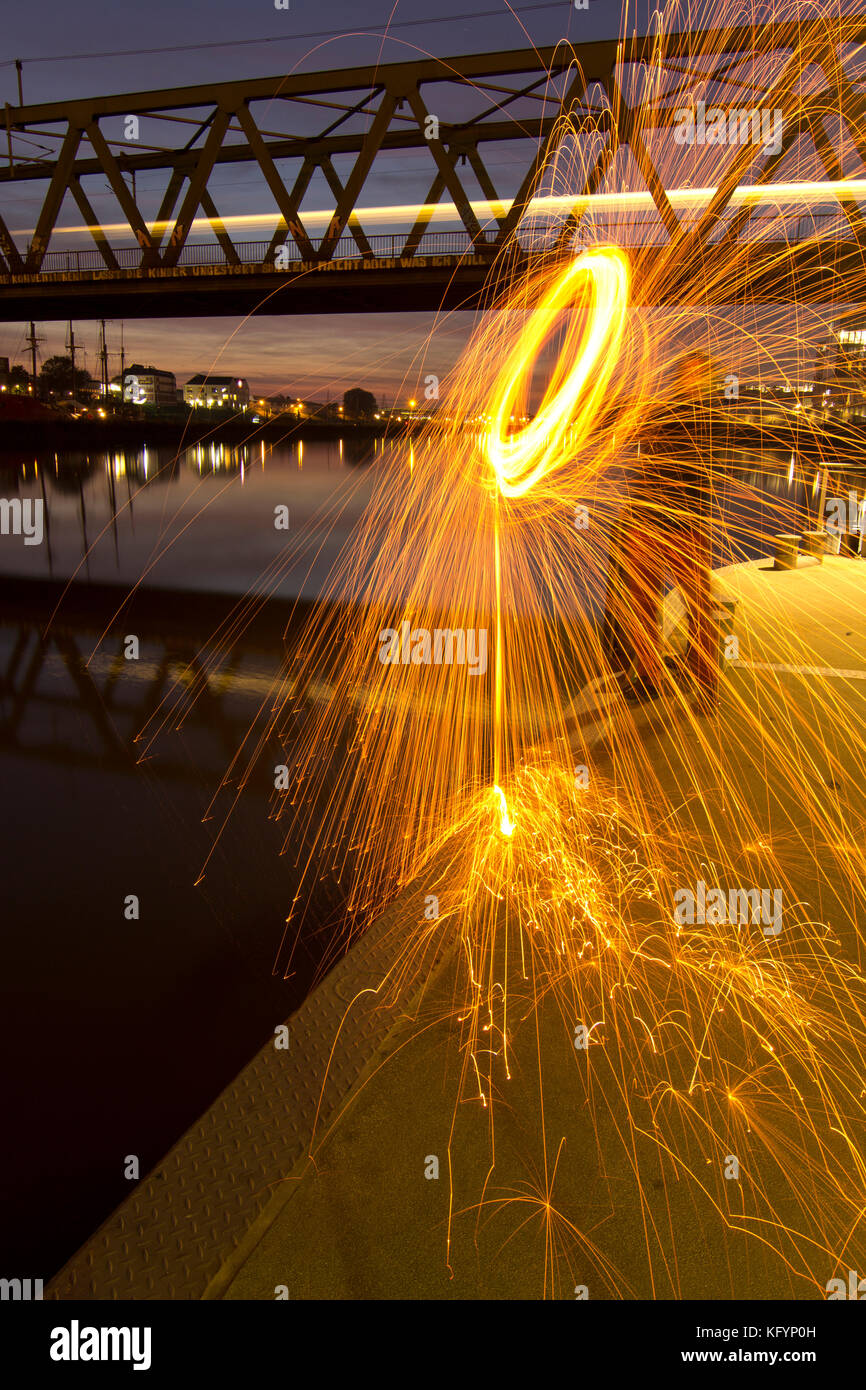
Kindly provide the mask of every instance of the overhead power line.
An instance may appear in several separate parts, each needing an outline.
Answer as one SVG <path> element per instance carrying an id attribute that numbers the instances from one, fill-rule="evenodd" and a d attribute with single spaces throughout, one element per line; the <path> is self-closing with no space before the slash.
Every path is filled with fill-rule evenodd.
<path id="1" fill-rule="evenodd" d="M 385 38 L 393 29 L 402 29 L 461 21 L 511 16 L 519 19 L 528 13 L 563 8 L 563 0 L 548 0 L 548 2 L 526 5 L 519 11 L 506 6 L 470 14 L 464 12 L 421 19 L 388 22 L 385 32 L 381 24 L 357 27 L 348 32 L 338 29 L 288 34 L 251 39 L 242 39 L 203 43 L 187 43 L 151 48 L 38 56 L 0 61 L 0 66 L 13 66 L 17 63 L 37 64 L 109 58 L 147 56 L 180 52 L 188 52 L 292 42 L 300 40 L 335 37 L 354 37 L 362 34 L 381 35 Z"/>

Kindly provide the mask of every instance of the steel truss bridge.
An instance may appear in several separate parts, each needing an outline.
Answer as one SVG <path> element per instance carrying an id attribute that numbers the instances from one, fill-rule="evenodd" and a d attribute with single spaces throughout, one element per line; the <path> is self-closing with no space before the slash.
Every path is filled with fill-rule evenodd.
<path id="1" fill-rule="evenodd" d="M 717 268 L 727 260 L 745 268 L 750 300 L 862 299 L 866 230 L 858 198 L 842 181 L 866 178 L 863 60 L 866 22 L 856 17 L 802 30 L 795 24 L 671 35 L 659 51 L 651 38 L 393 64 L 5 108 L 5 167 L 0 168 L 0 320 L 472 308 L 482 300 L 499 254 L 518 264 L 531 252 L 518 235 L 529 204 L 541 189 L 550 157 L 561 141 L 564 115 L 594 144 L 569 192 L 575 207 L 562 217 L 553 252 L 563 254 L 589 222 L 604 230 L 593 196 L 612 188 L 632 188 L 635 170 L 648 196 L 640 212 L 612 218 L 610 233 L 633 249 L 636 297 L 653 303 L 695 298 L 727 303 L 732 287 Z M 743 105 L 757 61 L 769 75 L 760 106 L 787 112 L 780 149 L 737 143 L 715 157 L 714 182 L 702 206 L 681 209 L 669 186 L 676 114 L 701 89 L 721 106 Z M 390 210 L 366 206 L 363 192 L 382 175 L 393 189 L 409 154 L 428 167 L 426 197 L 391 214 L 408 222 L 399 233 L 370 231 Z M 256 175 L 261 191 L 248 206 L 273 206 L 271 237 L 255 241 L 235 239 L 235 225 L 265 220 L 221 215 L 215 198 L 224 196 L 237 165 Z M 795 159 L 799 178 L 838 188 L 786 220 L 742 187 L 767 189 L 789 177 Z M 155 217 L 145 217 L 136 183 L 148 175 L 163 188 Z M 490 168 L 497 152 L 508 155 L 513 179 L 509 194 L 498 192 Z M 653 103 L 636 102 L 636 79 L 651 70 L 656 83 Z M 314 227 L 308 197 L 318 188 L 328 201 L 320 228 Z M 94 206 L 110 190 L 119 222 L 98 216 Z M 432 224 L 444 204 L 461 230 L 436 231 Z M 70 215 L 89 245 L 67 250 Z M 22 198 L 32 208 L 27 233 L 15 228 Z M 130 117 L 137 117 L 141 140 L 123 138 Z"/>

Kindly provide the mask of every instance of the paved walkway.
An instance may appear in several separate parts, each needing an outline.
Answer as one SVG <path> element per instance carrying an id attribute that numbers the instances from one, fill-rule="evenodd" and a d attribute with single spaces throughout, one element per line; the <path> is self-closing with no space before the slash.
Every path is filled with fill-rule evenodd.
<path id="1" fill-rule="evenodd" d="M 839 1271 L 816 1258 L 811 1273 L 720 1220 L 709 1199 L 640 1128 L 629 1131 L 624 1108 L 597 1102 L 551 995 L 538 1010 L 513 1011 L 512 1076 L 495 1097 L 496 1168 L 491 1173 L 489 1116 L 477 1102 L 456 1106 L 460 960 L 444 941 L 424 995 L 386 1003 L 374 991 L 405 938 L 405 920 L 423 921 L 423 894 L 447 888 L 447 865 L 439 864 L 411 901 L 401 902 L 346 958 L 292 1020 L 292 1051 L 267 1048 L 52 1284 L 48 1297 L 368 1298 L 538 1298 L 545 1290 L 569 1298 L 584 1284 L 590 1297 L 821 1297 L 825 1281 Z M 651 707 L 637 713 L 641 740 L 673 812 L 683 801 L 683 787 L 704 786 L 706 826 L 690 800 L 689 825 L 709 840 L 727 823 L 732 844 L 743 837 L 733 818 L 741 802 L 724 794 L 734 780 L 786 881 L 815 918 L 832 923 L 846 959 L 857 962 L 863 888 L 838 872 L 846 836 L 863 848 L 866 667 L 866 563 L 829 557 L 821 564 L 804 560 L 796 572 L 774 572 L 766 560 L 716 573 L 718 594 L 739 599 L 734 627 L 740 653 L 726 665 L 719 716 L 700 720 Z M 585 712 L 577 721 L 598 772 L 611 768 L 609 741 L 617 732 Z M 821 850 L 803 792 L 803 777 L 817 779 L 837 859 Z M 797 1218 L 786 1204 L 786 1183 L 766 1178 L 780 1223 Z M 840 1258 L 846 1267 L 866 1268 L 866 1241 L 856 1236 Z M 758 710 L 777 730 L 771 749 L 748 712 Z M 797 759 L 786 766 L 785 719 L 798 739 Z M 744 882 L 755 873 L 754 845 L 742 845 Z M 333 1044 L 334 1055 L 323 1107 L 318 1097 Z M 314 1122 L 318 1138 L 314 1163 L 306 1157 Z M 785 1115 L 774 1117 L 784 1147 Z M 451 1203 L 451 1246 L 445 1247 Z"/>

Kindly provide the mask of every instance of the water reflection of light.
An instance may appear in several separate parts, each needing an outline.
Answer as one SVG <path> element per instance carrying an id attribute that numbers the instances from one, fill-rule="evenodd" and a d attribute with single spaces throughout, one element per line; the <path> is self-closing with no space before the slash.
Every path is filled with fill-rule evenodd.
<path id="1" fill-rule="evenodd" d="M 339 443 L 339 456 L 342 462 L 343 456 L 343 441 L 341 437 Z"/>
<path id="2" fill-rule="evenodd" d="M 298 466 L 300 470 L 303 465 L 303 442 L 301 439 L 298 443 Z"/>
<path id="3" fill-rule="evenodd" d="M 795 464 L 794 453 L 791 454 L 788 476 L 788 482 L 791 486 L 794 476 Z"/>

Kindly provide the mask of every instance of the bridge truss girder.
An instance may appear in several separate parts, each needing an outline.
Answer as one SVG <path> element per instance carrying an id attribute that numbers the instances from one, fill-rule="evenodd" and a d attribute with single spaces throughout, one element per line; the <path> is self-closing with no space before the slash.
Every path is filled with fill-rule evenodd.
<path id="1" fill-rule="evenodd" d="M 100 174 L 113 192 L 128 233 L 140 248 L 140 272 L 169 275 L 180 265 L 196 218 L 206 221 L 230 268 L 244 259 L 218 209 L 214 186 L 228 165 L 255 164 L 276 205 L 276 226 L 262 264 L 263 275 L 277 246 L 285 241 L 305 265 L 331 263 L 345 234 L 351 236 L 360 258 L 374 258 L 358 211 L 365 186 L 390 154 L 422 151 L 429 164 L 429 193 L 395 255 L 404 262 L 415 258 L 436 204 L 448 196 L 466 233 L 468 250 L 490 259 L 510 242 L 561 139 L 563 117 L 601 145 L 568 186 L 576 207 L 561 223 L 560 242 L 577 232 L 586 216 L 584 198 L 602 188 L 616 160 L 628 157 L 641 176 L 680 270 L 735 250 L 749 233 L 752 208 L 732 203 L 745 177 L 754 185 L 771 184 L 803 138 L 809 139 L 819 171 L 834 182 L 866 169 L 866 124 L 857 50 L 866 38 L 866 23 L 855 17 L 805 29 L 795 24 L 722 30 L 622 41 L 394 64 L 6 108 L 7 157 L 0 174 L 0 272 L 3 301 L 16 302 L 15 287 L 46 274 L 46 257 L 67 194 L 74 198 L 105 271 L 118 272 L 117 246 L 95 211 L 81 180 Z M 729 96 L 748 91 L 747 69 L 764 62 L 768 78 L 761 104 L 788 112 L 783 149 L 773 154 L 747 143 L 727 150 L 717 163 L 714 192 L 696 219 L 682 216 L 669 200 L 659 135 L 669 150 L 680 108 L 696 89 Z M 494 210 L 492 233 L 481 225 L 464 172 L 468 170 L 490 204 L 499 201 L 488 152 L 505 141 L 525 148 L 514 195 Z M 23 246 L 3 214 L 4 197 L 34 183 L 46 185 L 34 229 Z M 134 115 L 179 133 L 171 144 L 150 148 L 115 138 L 102 127 Z M 333 212 L 318 246 L 304 221 L 303 199 L 316 172 L 325 179 L 334 199 Z M 863 263 L 866 230 L 856 197 L 841 193 L 836 201 L 845 225 L 845 264 Z M 164 170 L 166 181 L 156 221 L 147 219 L 134 190 L 136 173 Z M 635 248 L 634 256 L 651 296 L 659 248 Z M 51 142 L 45 157 L 20 159 L 21 140 Z M 635 93 L 652 76 L 655 98 L 638 103 Z M 348 162 L 348 174 L 338 173 L 337 161 Z"/>

